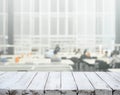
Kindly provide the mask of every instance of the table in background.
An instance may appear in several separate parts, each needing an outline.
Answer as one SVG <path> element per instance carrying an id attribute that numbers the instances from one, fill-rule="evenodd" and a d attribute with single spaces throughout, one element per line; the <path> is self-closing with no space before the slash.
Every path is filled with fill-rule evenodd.
<path id="1" fill-rule="evenodd" d="M 99 70 L 100 65 L 99 67 L 99 65 L 104 62 L 104 64 L 109 65 L 109 64 L 111 61 L 111 59 L 110 58 L 100 57 L 102 58 L 92 59 L 83 59 L 80 64 L 80 67 L 79 67 L 82 72 L 82 70 L 85 71 L 94 71 Z M 98 62 L 99 60 L 99 64 Z M 102 66 L 104 67 L 104 65 Z M 101 63 L 100 64 L 100 62 L 101 62 Z M 101 67 L 101 69 L 102 69 L 102 68 Z M 104 69 L 105 68 L 103 68 L 103 69 Z"/>
<path id="2" fill-rule="evenodd" d="M 33 60 L 29 59 L 25 59 L 21 61 L 19 62 L 21 63 L 14 63 L 14 61 L 12 62 L 13 61 L 5 63 L 4 63 L 0 65 L 0 71 L 71 71 L 73 70 L 71 65 L 75 64 L 71 61 L 69 60 L 61 60 L 61 62 L 51 62 L 51 60 L 49 59 L 45 59 L 41 58 L 43 59 L 37 59 Z"/>
<path id="3" fill-rule="evenodd" d="M 120 68 L 110 68 L 112 69 L 108 69 L 108 71 L 113 72 L 120 72 Z"/>

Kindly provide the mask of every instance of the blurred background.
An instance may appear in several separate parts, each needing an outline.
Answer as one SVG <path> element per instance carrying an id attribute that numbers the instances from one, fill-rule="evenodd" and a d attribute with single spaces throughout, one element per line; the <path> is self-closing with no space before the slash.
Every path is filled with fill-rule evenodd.
<path id="1" fill-rule="evenodd" d="M 115 44 L 119 44 L 120 41 L 119 36 L 119 25 L 120 21 L 119 16 L 119 0 L 0 0 L 0 46 L 4 51 L 4 53 L 12 54 L 14 53 L 16 54 L 24 52 L 28 52 L 32 50 L 32 49 L 36 49 L 41 53 L 43 53 L 45 48 L 51 48 L 55 47 L 56 44 L 60 44 L 61 48 L 69 50 L 70 49 L 75 48 L 79 48 L 83 49 L 87 48 L 96 49 L 103 47 L 102 48 L 111 50 Z"/>
<path id="2" fill-rule="evenodd" d="M 48 50 L 54 49 L 57 45 L 60 49 L 60 52 L 64 53 L 66 52 L 68 53 L 74 52 L 77 50 L 82 53 L 86 50 L 84 49 L 89 49 L 89 50 L 92 56 L 92 54 L 96 57 L 96 54 L 100 54 L 104 53 L 105 55 L 106 50 L 110 57 L 110 55 L 112 51 L 116 48 L 120 50 L 120 26 L 119 28 L 120 22 L 120 0 L 0 0 L 0 48 L 1 54 L 6 55 L 22 55 L 30 53 L 34 54 L 45 55 Z M 67 56 L 71 54 L 68 54 L 64 57 L 69 57 Z M 71 58 L 74 57 L 73 55 Z M 80 57 L 81 53 L 79 56 Z"/>

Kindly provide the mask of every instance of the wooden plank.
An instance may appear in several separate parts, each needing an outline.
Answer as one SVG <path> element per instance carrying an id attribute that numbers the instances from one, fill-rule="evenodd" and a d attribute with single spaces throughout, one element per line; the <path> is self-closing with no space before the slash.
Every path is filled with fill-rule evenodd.
<path id="1" fill-rule="evenodd" d="M 7 74 L 6 75 L 7 78 L 5 78 L 7 79 L 3 78 L 4 82 L 3 80 L 1 84 L 0 82 L 0 88 L 4 89 L 8 89 L 9 90 L 14 83 L 15 85 L 15 82 L 19 80 L 24 74 L 26 72 L 10 72 Z M 10 76 L 9 78 L 7 77 Z M 9 74 L 9 75 L 8 76 L 8 74 Z"/>
<path id="2" fill-rule="evenodd" d="M 2 75 L 6 73 L 7 72 L 1 72 L 0 70 L 0 75 Z"/>
<path id="3" fill-rule="evenodd" d="M 119 74 L 115 72 L 108 72 L 109 75 L 119 81 L 120 81 L 120 74 Z"/>
<path id="4" fill-rule="evenodd" d="M 110 86 L 113 90 L 113 95 L 120 95 L 120 81 L 119 81 L 112 77 L 107 73 L 103 72 L 97 72 L 98 75 Z"/>
<path id="5" fill-rule="evenodd" d="M 49 73 L 48 79 L 46 83 L 45 90 L 45 95 L 60 95 L 60 72 L 50 72 L 50 75 Z"/>
<path id="6" fill-rule="evenodd" d="M 77 95 L 77 87 L 75 81 L 71 72 L 62 72 L 61 75 L 61 87 L 62 95 Z"/>
<path id="7" fill-rule="evenodd" d="M 21 77 L 23 78 L 18 79 L 20 80 L 16 82 L 15 85 L 12 86 L 12 89 L 16 88 L 19 89 L 26 89 L 31 81 L 34 77 L 36 73 L 34 72 L 25 72 L 23 76 Z"/>
<path id="8" fill-rule="evenodd" d="M 7 72 L 3 74 L 0 76 L 0 84 L 4 83 L 4 82 L 8 81 L 9 79 L 13 78 L 14 75 L 17 74 L 17 72 Z M 1 85 L 0 86 L 1 86 Z"/>
<path id="9" fill-rule="evenodd" d="M 25 74 L 17 81 L 12 85 L 11 86 L 10 92 L 13 93 L 15 94 L 13 95 L 24 95 L 29 94 L 30 95 L 31 93 L 31 91 L 27 90 L 28 87 L 32 81 L 36 74 L 35 72 L 25 72 L 27 73 L 23 73 Z"/>
<path id="10" fill-rule="evenodd" d="M 118 73 L 120 76 L 120 72 L 115 72 Z"/>
<path id="11" fill-rule="evenodd" d="M 14 75 L 11 75 L 11 77 L 8 79 L 5 80 L 3 83 L 0 84 L 0 95 L 9 95 L 10 94 L 10 95 L 21 95 L 21 93 L 28 93 L 28 91 L 26 91 L 26 89 L 23 89 L 23 90 L 22 89 L 17 89 L 16 87 L 15 89 L 11 89 L 13 85 L 14 86 L 16 84 L 16 82 L 20 81 L 24 76 L 25 75 L 25 72 L 16 72 L 16 73 L 14 73 Z M 32 91 L 29 91 L 30 94 Z M 8 75 L 5 75 L 8 76 Z M 9 75 L 10 75 L 10 74 Z M 17 90 L 16 89 L 17 89 Z M 33 95 L 34 95 L 34 94 Z"/>
<path id="12" fill-rule="evenodd" d="M 112 95 L 112 89 L 99 77 L 96 73 L 92 72 L 86 72 L 85 74 L 94 87 L 95 89 L 95 95 Z"/>
<path id="13" fill-rule="evenodd" d="M 120 77 L 120 72 L 113 72 L 117 74 L 116 75 Z"/>
<path id="14" fill-rule="evenodd" d="M 10 92 L 11 83 L 12 85 L 13 83 L 16 79 L 15 79 L 18 74 L 17 72 L 8 72 L 4 73 L 4 74 L 0 76 L 0 95 L 8 95 Z"/>
<path id="15" fill-rule="evenodd" d="M 48 72 L 41 72 L 37 73 L 37 74 L 31 83 L 28 88 L 28 90 L 30 90 L 33 95 L 34 95 L 35 92 L 35 95 L 43 95 L 44 94 L 44 90 L 45 86 L 48 76 Z"/>
<path id="16" fill-rule="evenodd" d="M 73 72 L 73 74 L 75 81 L 77 85 L 78 91 L 78 95 L 92 95 L 94 91 L 94 88 L 93 87 L 83 72 Z"/>
<path id="17" fill-rule="evenodd" d="M 7 72 L 0 72 L 0 77 L 1 77 Z"/>

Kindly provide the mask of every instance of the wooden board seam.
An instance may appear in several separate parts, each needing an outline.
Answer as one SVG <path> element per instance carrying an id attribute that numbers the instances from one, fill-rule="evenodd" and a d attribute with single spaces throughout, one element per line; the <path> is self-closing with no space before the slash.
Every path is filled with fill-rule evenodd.
<path id="1" fill-rule="evenodd" d="M 27 88 L 27 90 L 34 79 L 35 77 L 38 73 L 37 71 L 35 74 L 28 85 Z"/>
<path id="2" fill-rule="evenodd" d="M 45 88 L 47 84 L 48 79 L 50 74 L 50 72 L 48 72 L 48 75 L 45 83 L 44 90 L 44 94 L 45 92 Z"/>
<path id="3" fill-rule="evenodd" d="M 94 86 L 88 77 L 85 73 L 84 71 L 84 74 L 90 83 L 95 90 L 95 88 Z M 92 91 L 95 92 L 95 91 L 96 90 Z"/>
<path id="4" fill-rule="evenodd" d="M 102 80 L 110 87 L 108 88 L 112 89 L 112 95 L 113 95 L 113 90 L 110 85 L 105 81 L 104 81 L 105 80 L 101 78 L 99 74 L 96 73 L 98 72 L 95 72 L 101 80 Z"/>
<path id="5" fill-rule="evenodd" d="M 76 91 L 77 95 L 79 91 L 78 92 L 78 87 L 76 81 L 75 80 L 75 76 L 74 78 L 73 72 L 70 73 L 72 74 L 75 84 L 77 89 Z"/>

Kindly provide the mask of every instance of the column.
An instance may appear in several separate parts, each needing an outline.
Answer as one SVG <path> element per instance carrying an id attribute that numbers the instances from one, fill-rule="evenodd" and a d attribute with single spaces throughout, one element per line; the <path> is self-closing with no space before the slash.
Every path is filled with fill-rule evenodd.
<path id="1" fill-rule="evenodd" d="M 14 45 L 14 36 L 13 23 L 13 0 L 8 0 L 8 44 L 10 45 Z M 9 47 L 8 50 L 8 54 L 14 54 L 14 48 L 13 47 Z"/>
<path id="2" fill-rule="evenodd" d="M 116 38 L 115 42 L 116 44 L 120 44 L 120 0 L 116 0 Z"/>

